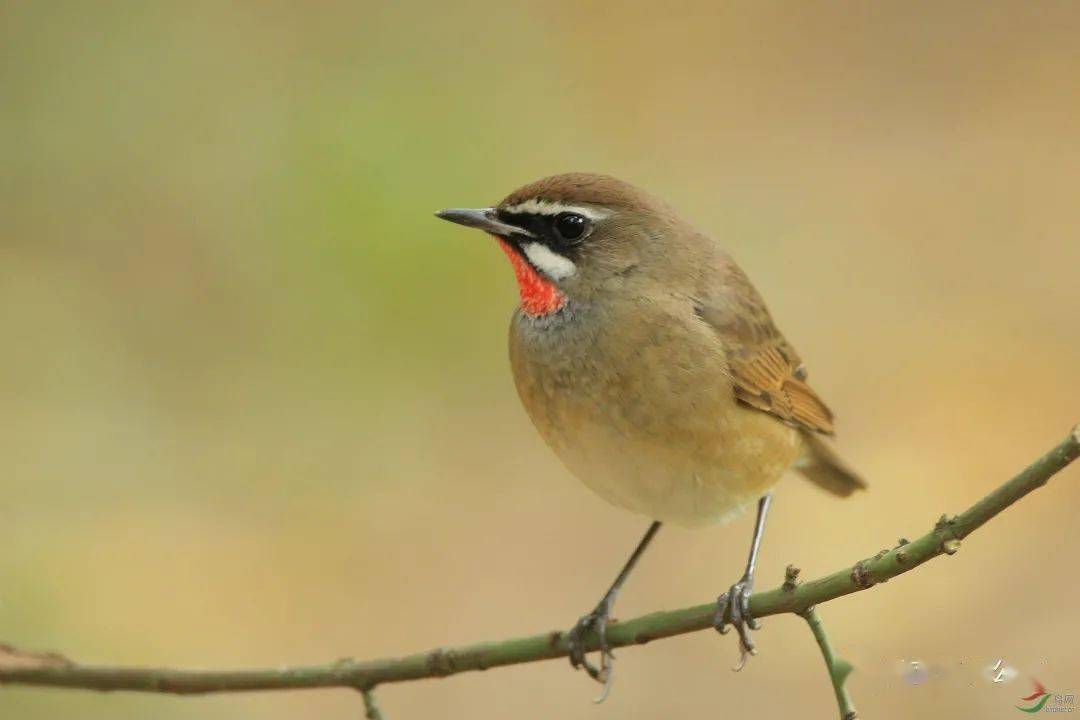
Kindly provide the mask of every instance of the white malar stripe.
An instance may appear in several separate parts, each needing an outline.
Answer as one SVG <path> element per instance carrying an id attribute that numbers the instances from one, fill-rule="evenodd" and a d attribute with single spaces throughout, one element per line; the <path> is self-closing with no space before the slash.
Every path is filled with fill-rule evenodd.
<path id="1" fill-rule="evenodd" d="M 523 251 L 531 263 L 550 277 L 556 280 L 562 280 L 576 273 L 576 265 L 569 259 L 553 251 L 543 244 L 535 242 L 529 242 L 521 245 Z"/>
<path id="2" fill-rule="evenodd" d="M 534 198 L 502 209 L 506 212 L 513 214 L 527 214 L 556 215 L 562 212 L 571 212 L 579 214 L 593 221 L 597 221 L 608 217 L 608 213 L 591 207 L 570 205 L 556 202 L 543 200 Z"/>

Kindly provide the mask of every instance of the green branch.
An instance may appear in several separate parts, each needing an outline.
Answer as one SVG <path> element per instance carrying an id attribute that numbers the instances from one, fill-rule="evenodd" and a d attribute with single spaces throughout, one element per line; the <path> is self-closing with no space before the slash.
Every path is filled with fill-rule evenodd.
<path id="1" fill-rule="evenodd" d="M 394 658 L 363 661 L 347 659 L 323 665 L 241 670 L 186 670 L 162 668 L 83 665 L 54 654 L 27 653 L 0 645 L 0 684 L 7 684 L 184 694 L 309 688 L 346 687 L 369 690 L 379 684 L 447 676 L 463 672 L 565 657 L 568 653 L 566 634 L 560 630 L 538 635 L 443 649 Z M 825 576 L 796 586 L 792 576 L 781 587 L 752 595 L 749 609 L 756 618 L 792 612 L 808 618 L 810 608 L 845 595 L 861 591 L 904 573 L 942 554 L 953 554 L 959 549 L 961 540 L 1026 495 L 1045 484 L 1049 478 L 1080 456 L 1080 425 L 1069 436 L 1027 468 L 953 519 L 944 516 L 924 535 Z M 655 613 L 609 625 L 606 638 L 612 647 L 621 647 L 712 628 L 716 603 L 710 602 L 697 606 Z M 595 634 L 586 640 L 589 650 L 597 650 L 598 640 Z"/>
<path id="2" fill-rule="evenodd" d="M 808 624 L 822 653 L 836 697 L 839 708 L 841 720 L 856 720 L 858 716 L 850 696 L 846 690 L 845 683 L 853 669 L 850 663 L 835 656 L 823 625 L 813 606 L 801 614 Z"/>
<path id="3" fill-rule="evenodd" d="M 382 713 L 375 699 L 372 688 L 366 688 L 361 691 L 365 710 L 365 720 L 384 720 Z"/>

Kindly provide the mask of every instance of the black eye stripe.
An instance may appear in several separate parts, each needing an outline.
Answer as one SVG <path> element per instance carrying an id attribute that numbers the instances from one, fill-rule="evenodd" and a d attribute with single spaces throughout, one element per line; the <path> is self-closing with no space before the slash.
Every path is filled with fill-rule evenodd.
<path id="1" fill-rule="evenodd" d="M 583 239 L 592 221 L 583 215 L 572 211 L 561 211 L 555 214 L 547 213 L 511 212 L 504 210 L 496 210 L 497 217 L 502 221 L 528 231 L 536 238 L 553 249 L 575 245 Z M 577 226 L 573 230 L 581 229 L 579 233 L 571 230 L 571 225 Z"/>
<path id="2" fill-rule="evenodd" d="M 504 222 L 521 228 L 529 231 L 538 237 L 542 237 L 546 235 L 548 226 L 546 220 L 548 216 L 535 213 L 511 213 L 504 210 L 498 210 L 496 214 L 499 219 Z"/>

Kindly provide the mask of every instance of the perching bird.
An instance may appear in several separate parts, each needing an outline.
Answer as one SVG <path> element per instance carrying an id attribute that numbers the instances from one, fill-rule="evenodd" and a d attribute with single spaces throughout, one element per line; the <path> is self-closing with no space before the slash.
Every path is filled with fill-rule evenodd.
<path id="1" fill-rule="evenodd" d="M 521 298 L 510 327 L 510 360 L 519 397 L 540 434 L 573 474 L 605 500 L 654 520 L 602 601 L 570 630 L 570 661 L 610 688 L 611 655 L 603 636 L 616 594 L 663 521 L 690 527 L 728 521 L 756 502 L 758 514 L 745 575 L 718 599 L 716 629 L 723 633 L 731 623 L 739 633 L 742 664 L 755 649 L 748 630 L 758 627 L 747 611 L 754 568 L 773 485 L 791 468 L 835 495 L 846 496 L 866 485 L 820 439 L 833 433 L 833 414 L 807 383 L 806 367 L 775 325 L 760 295 L 718 242 L 692 227 L 668 206 L 634 186 L 608 176 L 576 173 L 548 177 L 518 189 L 493 208 L 441 210 L 437 216 L 493 235 L 512 263 Z M 599 669 L 584 657 L 583 637 L 595 628 L 602 642 Z"/>

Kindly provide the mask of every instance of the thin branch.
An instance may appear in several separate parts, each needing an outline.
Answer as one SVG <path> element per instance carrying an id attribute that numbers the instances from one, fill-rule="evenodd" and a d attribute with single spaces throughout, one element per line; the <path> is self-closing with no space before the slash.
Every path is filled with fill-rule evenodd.
<path id="1" fill-rule="evenodd" d="M 846 680 L 853 668 L 850 663 L 835 656 L 823 625 L 813 606 L 801 614 L 808 624 L 822 653 L 830 678 L 838 704 L 841 720 L 857 720 L 858 716 L 851 698 L 845 686 Z"/>
<path id="2" fill-rule="evenodd" d="M 333 687 L 369 689 L 379 684 L 453 675 L 458 673 L 563 657 L 568 654 L 565 632 L 556 631 L 543 634 L 432 651 L 395 658 L 364 661 L 346 659 L 324 665 L 242 670 L 185 670 L 162 668 L 81 665 L 60 656 L 27 653 L 0 646 L 0 683 L 105 690 L 122 690 L 184 694 Z M 953 519 L 943 515 L 931 531 L 911 542 L 905 542 L 841 570 L 795 587 L 793 581 L 750 598 L 751 615 L 758 618 L 783 613 L 804 614 L 813 606 L 866 589 L 904 573 L 942 554 L 955 554 L 962 540 L 1002 511 L 1041 486 L 1080 455 L 1080 425 L 1069 436 L 1027 468 Z M 616 648 L 712 628 L 716 605 L 711 602 L 678 610 L 657 612 L 608 626 L 607 643 Z M 599 640 L 594 633 L 585 640 L 588 649 L 595 652 Z"/>
<path id="3" fill-rule="evenodd" d="M 382 713 L 375 699 L 373 690 L 370 688 L 366 688 L 361 691 L 365 710 L 365 716 L 366 720 L 384 720 Z"/>

